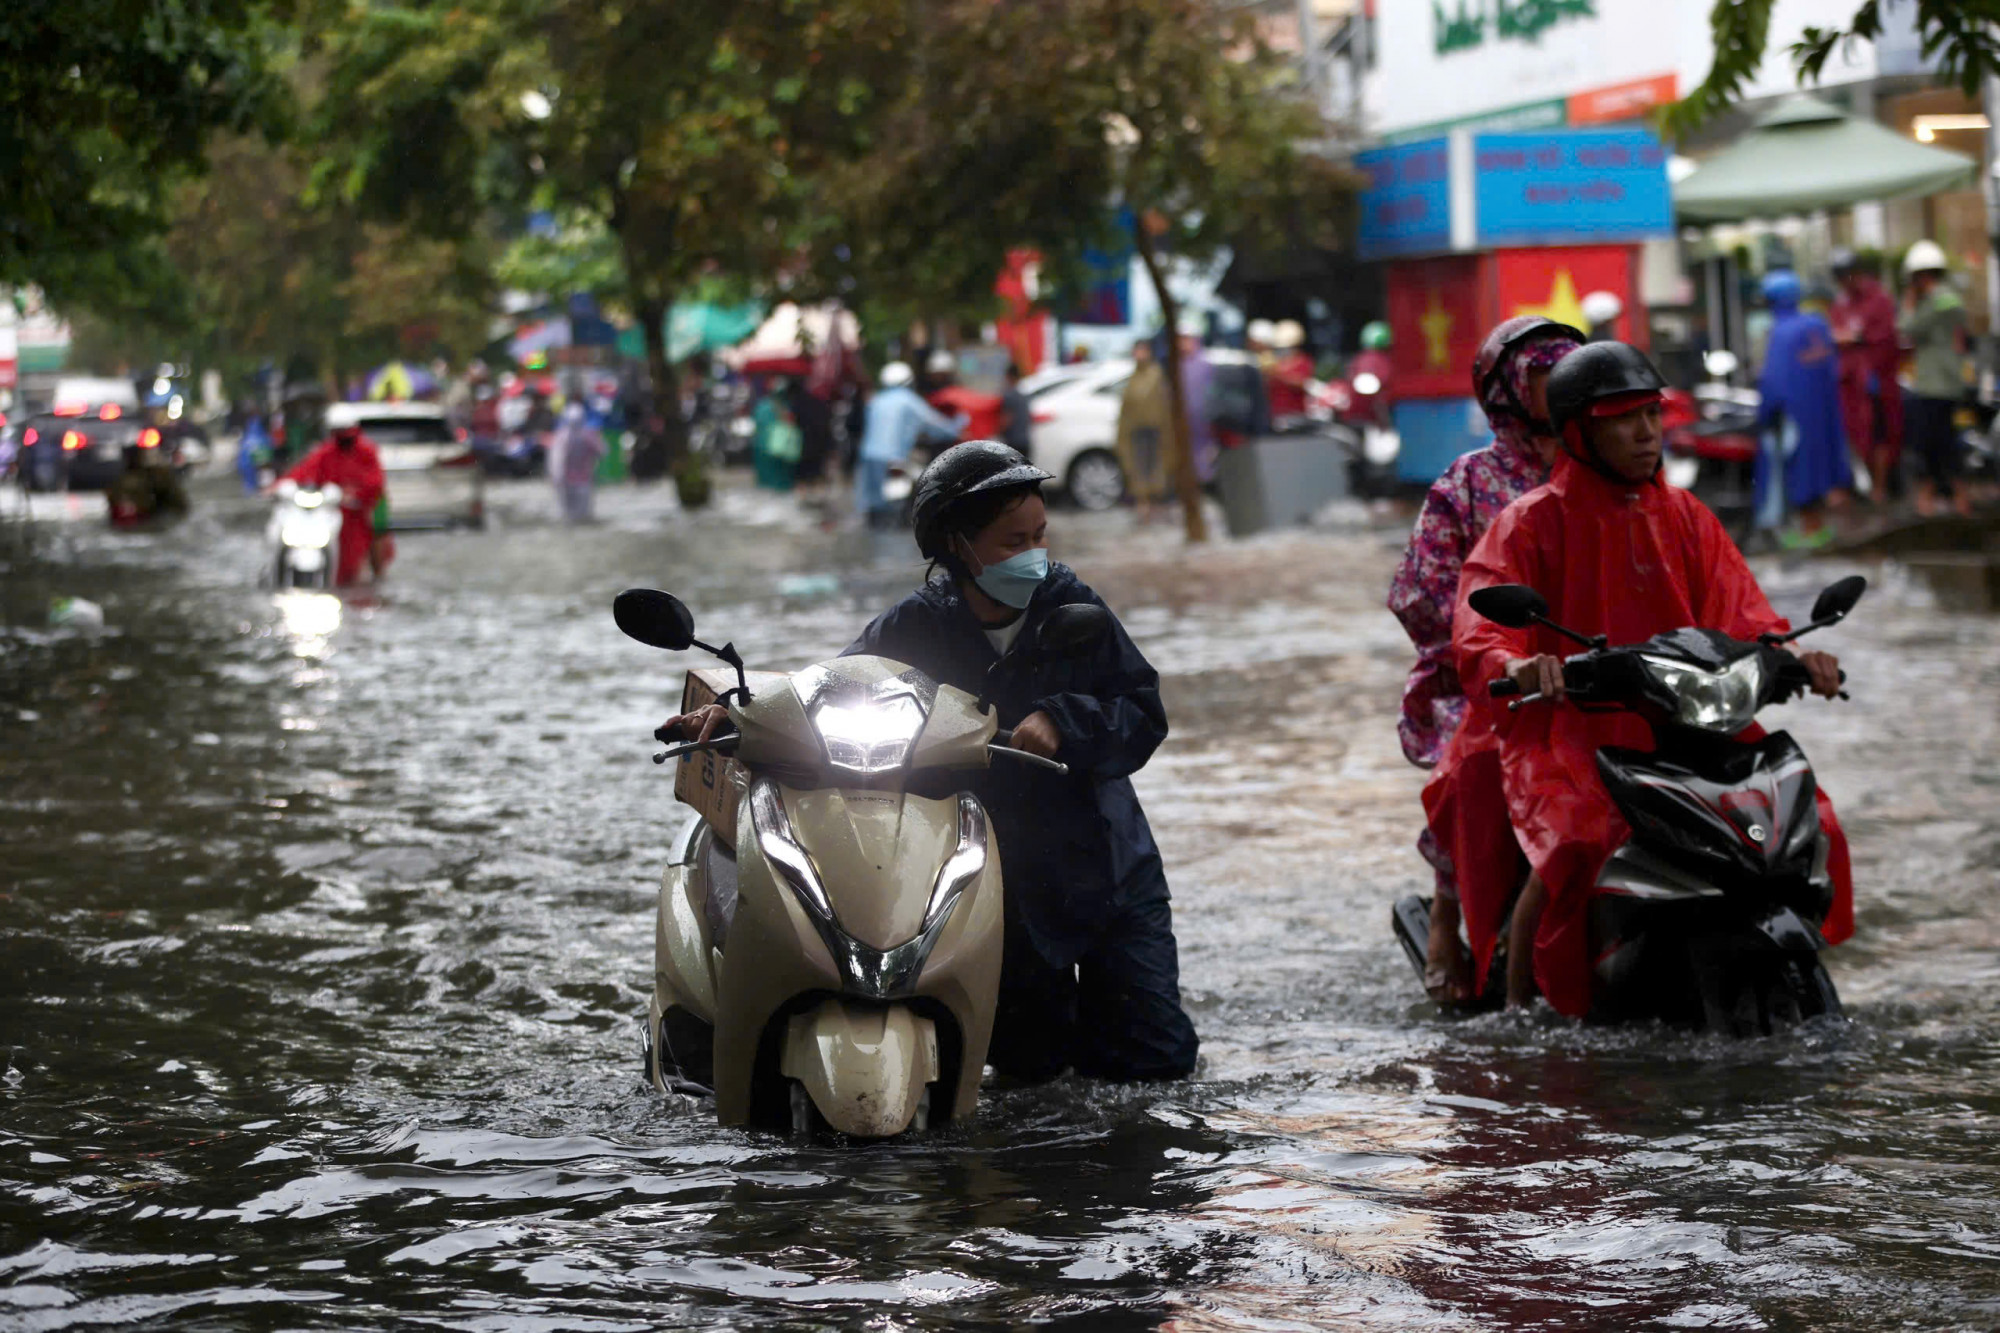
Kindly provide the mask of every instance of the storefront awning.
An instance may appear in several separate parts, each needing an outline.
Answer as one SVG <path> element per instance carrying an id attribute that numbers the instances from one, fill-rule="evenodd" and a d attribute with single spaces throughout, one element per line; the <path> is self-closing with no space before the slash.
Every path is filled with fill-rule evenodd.
<path id="1" fill-rule="evenodd" d="M 1799 94 L 1765 113 L 1749 133 L 1705 161 L 1673 190 L 1675 213 L 1682 222 L 1719 222 L 1802 213 L 1842 207 L 1866 201 L 1925 195 L 1970 184 L 1977 164 L 1961 153 L 1916 143 L 1873 121 L 1855 119 L 1818 98 Z"/>

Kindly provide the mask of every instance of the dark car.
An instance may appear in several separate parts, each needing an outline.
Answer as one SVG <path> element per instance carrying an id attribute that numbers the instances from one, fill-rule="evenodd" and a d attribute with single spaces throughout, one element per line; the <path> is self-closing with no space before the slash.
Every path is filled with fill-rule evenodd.
<path id="1" fill-rule="evenodd" d="M 129 445 L 142 444 L 146 428 L 140 421 L 123 414 L 110 417 L 43 413 L 30 418 L 22 427 L 19 440 L 19 475 L 25 488 L 36 491 L 103 490 L 123 471 L 123 451 Z M 153 431 L 154 447 L 158 447 L 159 434 Z"/>

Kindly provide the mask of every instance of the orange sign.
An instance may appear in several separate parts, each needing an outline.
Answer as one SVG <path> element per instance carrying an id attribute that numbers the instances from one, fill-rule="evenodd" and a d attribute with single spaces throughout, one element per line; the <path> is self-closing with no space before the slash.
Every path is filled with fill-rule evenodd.
<path id="1" fill-rule="evenodd" d="M 1567 98 L 1566 117 L 1569 126 L 1583 126 L 1635 119 L 1656 107 L 1677 101 L 1677 75 L 1668 73 L 1644 79 L 1580 92 Z"/>

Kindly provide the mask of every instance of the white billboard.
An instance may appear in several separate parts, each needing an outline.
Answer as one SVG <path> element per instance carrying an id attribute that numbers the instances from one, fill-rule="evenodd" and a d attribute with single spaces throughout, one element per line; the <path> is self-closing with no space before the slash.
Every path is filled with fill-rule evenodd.
<path id="1" fill-rule="evenodd" d="M 1595 90 L 1672 80 L 1681 95 L 1705 78 L 1712 62 L 1709 16 L 1714 0 L 1377 0 L 1373 47 L 1375 62 L 1365 81 L 1364 112 L 1370 134 L 1391 134 L 1490 115 L 1513 108 L 1530 108 L 1527 123 L 1556 123 L 1553 105 Z M 1760 97 L 1797 87 L 1789 48 L 1807 26 L 1836 27 L 1852 20 L 1856 0 L 1779 0 L 1773 15 L 1765 61 L 1744 97 Z M 1875 77 L 1877 62 L 1871 44 L 1861 43 L 1829 60 L 1821 83 L 1831 85 Z"/>

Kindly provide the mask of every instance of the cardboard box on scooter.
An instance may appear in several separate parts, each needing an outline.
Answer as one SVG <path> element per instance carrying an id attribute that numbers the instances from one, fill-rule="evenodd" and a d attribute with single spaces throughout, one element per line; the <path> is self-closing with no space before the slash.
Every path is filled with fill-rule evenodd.
<path id="1" fill-rule="evenodd" d="M 674 798 L 691 807 L 726 845 L 735 849 L 738 808 L 748 785 L 748 772 L 733 759 L 708 751 L 682 755 L 676 767 Z M 721 667 L 688 670 L 680 712 L 686 713 L 716 701 L 724 690 L 737 684 L 733 669 Z M 783 673 L 750 672 L 746 674 L 753 695 L 783 686 L 787 679 Z"/>

